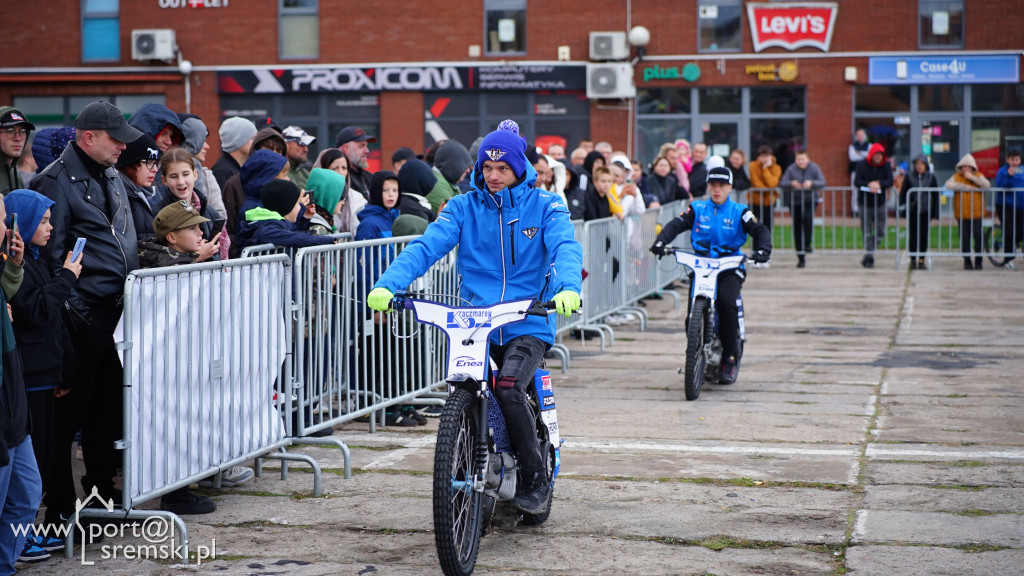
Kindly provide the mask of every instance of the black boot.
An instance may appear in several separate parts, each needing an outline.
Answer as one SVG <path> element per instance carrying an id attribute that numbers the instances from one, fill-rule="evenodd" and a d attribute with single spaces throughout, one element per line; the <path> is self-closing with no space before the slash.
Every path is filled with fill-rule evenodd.
<path id="1" fill-rule="evenodd" d="M 800 254 L 799 256 L 798 254 L 798 261 L 796 267 L 799 268 L 804 268 L 805 266 L 805 255 Z"/>
<path id="2" fill-rule="evenodd" d="M 964 270 L 973 270 L 974 268 L 972 264 L 971 260 L 969 257 L 965 257 L 964 260 L 964 264 L 963 266 Z"/>
<path id="3" fill-rule="evenodd" d="M 983 268 L 983 258 L 981 257 L 975 257 L 974 269 L 977 270 L 982 270 Z"/>
<path id="4" fill-rule="evenodd" d="M 874 260 L 873 255 L 867 254 L 862 259 L 861 263 L 864 268 L 873 268 L 874 264 Z"/>
<path id="5" fill-rule="evenodd" d="M 513 506 L 524 513 L 533 514 L 541 514 L 547 509 L 551 495 L 551 486 L 543 472 L 528 474 L 532 478 L 529 480 L 523 480 L 523 484 L 512 502 Z"/>

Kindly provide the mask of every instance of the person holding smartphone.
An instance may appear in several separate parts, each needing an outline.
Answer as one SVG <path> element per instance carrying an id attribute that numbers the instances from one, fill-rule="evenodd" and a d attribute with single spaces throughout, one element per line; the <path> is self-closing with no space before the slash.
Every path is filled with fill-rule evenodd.
<path id="1" fill-rule="evenodd" d="M 1024 166 L 1022 166 L 1022 156 L 1020 148 L 1010 148 L 1006 154 L 1006 164 L 998 170 L 995 180 L 995 187 L 1005 190 L 996 193 L 996 212 L 999 216 L 1003 234 L 1003 241 L 1004 259 L 1003 268 L 1014 272 L 1017 268 L 1013 261 L 1015 257 L 1016 248 L 1024 242 Z"/>

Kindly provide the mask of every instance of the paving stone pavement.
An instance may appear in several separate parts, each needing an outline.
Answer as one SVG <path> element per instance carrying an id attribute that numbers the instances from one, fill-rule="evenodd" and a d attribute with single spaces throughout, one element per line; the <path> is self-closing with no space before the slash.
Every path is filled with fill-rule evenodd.
<path id="1" fill-rule="evenodd" d="M 596 341 L 566 340 L 573 354 L 569 372 L 553 371 L 563 449 L 552 515 L 543 526 L 489 534 L 482 541 L 476 574 L 815 575 L 1004 575 L 1024 572 L 1024 272 L 960 270 L 958 260 L 935 260 L 932 271 L 909 271 L 882 257 L 872 271 L 860 268 L 859 257 L 812 254 L 805 269 L 797 270 L 794 257 L 779 256 L 768 270 L 752 270 L 743 291 L 748 339 L 738 383 L 705 388 L 698 400 L 687 403 L 682 392 L 682 313 L 669 298 L 645 301 L 650 323 L 642 332 L 636 322 L 615 328 L 616 342 L 602 353 Z M 101 544 L 85 549 L 93 567 L 60 557 L 23 569 L 24 574 L 420 575 L 440 574 L 431 531 L 430 476 L 436 419 L 423 428 L 369 431 L 366 424 L 339 425 L 335 432 L 352 450 L 353 479 L 342 479 L 340 451 L 315 446 L 297 450 L 315 456 L 324 468 L 324 498 L 310 498 L 312 476 L 296 464 L 284 482 L 269 461 L 263 476 L 239 488 L 209 491 L 219 506 L 213 515 L 185 517 L 193 544 L 217 544 L 217 559 L 200 565 L 103 558 Z M 132 543 L 131 538 L 108 538 L 104 544 Z"/>

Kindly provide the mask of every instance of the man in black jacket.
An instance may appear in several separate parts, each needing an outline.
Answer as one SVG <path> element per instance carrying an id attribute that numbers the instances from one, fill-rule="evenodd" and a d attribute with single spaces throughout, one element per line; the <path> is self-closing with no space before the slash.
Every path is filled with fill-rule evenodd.
<path id="1" fill-rule="evenodd" d="M 111 104 L 98 101 L 87 105 L 76 119 L 76 137 L 55 162 L 33 179 L 32 188 L 52 200 L 51 221 L 54 227 L 50 241 L 42 249 L 57 272 L 79 237 L 87 239 L 82 260 L 83 269 L 77 285 L 66 302 L 64 319 L 71 334 L 73 347 L 78 361 L 75 381 L 70 385 L 82 421 L 83 453 L 86 469 L 82 484 L 87 494 L 96 486 L 102 498 L 120 500 L 112 482 L 122 459 L 113 444 L 121 439 L 123 370 L 114 343 L 113 334 L 121 314 L 124 285 L 127 275 L 138 266 L 137 240 L 127 194 L 113 167 L 127 143 L 139 138 L 142 133 L 128 124 L 120 110 Z M 66 454 L 71 447 L 57 446 L 58 453 Z"/>

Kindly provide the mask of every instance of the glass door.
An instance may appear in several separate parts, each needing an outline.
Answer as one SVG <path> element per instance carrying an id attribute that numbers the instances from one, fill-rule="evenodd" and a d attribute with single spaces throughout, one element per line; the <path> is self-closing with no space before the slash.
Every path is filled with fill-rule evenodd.
<path id="1" fill-rule="evenodd" d="M 712 155 L 717 155 L 727 160 L 732 150 L 738 147 L 739 139 L 739 125 L 737 121 L 714 120 L 709 121 L 701 121 L 700 128 L 703 134 L 702 141 L 707 145 L 709 158 Z"/>
<path id="2" fill-rule="evenodd" d="M 930 158 L 937 179 L 940 185 L 955 173 L 955 167 L 961 156 L 961 120 L 943 120 L 922 118 L 920 123 L 921 145 L 921 153 Z"/>

